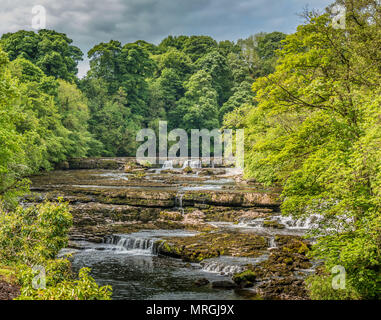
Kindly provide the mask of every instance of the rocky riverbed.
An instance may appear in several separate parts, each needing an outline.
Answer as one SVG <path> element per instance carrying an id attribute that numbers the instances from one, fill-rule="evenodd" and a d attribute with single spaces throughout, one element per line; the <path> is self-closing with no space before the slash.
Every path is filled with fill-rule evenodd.
<path id="1" fill-rule="evenodd" d="M 163 168 L 139 165 L 131 159 L 119 159 L 100 159 L 76 160 L 61 165 L 59 170 L 32 177 L 32 194 L 25 199 L 25 205 L 61 198 L 69 202 L 74 219 L 74 225 L 70 233 L 70 246 L 60 254 L 73 253 L 73 268 L 91 267 L 94 278 L 101 284 L 112 284 L 115 299 L 291 299 L 308 299 L 303 280 L 316 266 L 306 257 L 311 244 L 302 236 L 317 221 L 297 221 L 281 216 L 277 189 L 265 188 L 251 181 L 244 181 L 238 169 L 225 167 L 214 168 L 198 165 L 167 162 Z"/>

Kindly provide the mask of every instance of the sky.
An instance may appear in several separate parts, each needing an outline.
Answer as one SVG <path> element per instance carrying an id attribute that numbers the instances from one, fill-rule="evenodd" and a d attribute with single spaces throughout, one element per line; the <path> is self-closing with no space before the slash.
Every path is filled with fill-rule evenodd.
<path id="1" fill-rule="evenodd" d="M 217 40 L 236 40 L 260 32 L 280 31 L 286 33 L 293 33 L 304 20 L 298 15 L 307 7 L 311 9 L 323 10 L 334 0 L 75 0 L 1 0 L 0 9 L 0 34 L 22 30 L 31 30 L 42 21 L 36 18 L 39 12 L 38 6 L 42 6 L 46 13 L 46 28 L 66 33 L 83 52 L 85 60 L 79 64 L 79 76 L 82 77 L 88 69 L 87 51 L 100 42 L 107 42 L 112 39 L 125 43 L 143 40 L 157 44 L 168 35 L 208 35 Z"/>

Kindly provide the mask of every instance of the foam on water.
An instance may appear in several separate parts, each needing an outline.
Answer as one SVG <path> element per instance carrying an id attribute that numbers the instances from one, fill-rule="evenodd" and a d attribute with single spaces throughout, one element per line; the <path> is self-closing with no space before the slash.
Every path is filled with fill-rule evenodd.
<path id="1" fill-rule="evenodd" d="M 255 258 L 234 257 L 228 256 L 221 256 L 217 258 L 207 259 L 201 262 L 202 270 L 206 272 L 222 274 L 223 275 L 234 275 L 232 274 L 243 272 L 248 264 L 255 265 L 261 262 L 266 260 L 269 256 L 268 254 L 264 254 L 260 256 Z"/>

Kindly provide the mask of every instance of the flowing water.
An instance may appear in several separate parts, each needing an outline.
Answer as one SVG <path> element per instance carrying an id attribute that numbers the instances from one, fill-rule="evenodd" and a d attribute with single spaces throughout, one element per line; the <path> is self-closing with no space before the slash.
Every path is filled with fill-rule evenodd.
<path id="1" fill-rule="evenodd" d="M 192 236 L 196 233 L 183 230 L 146 230 L 129 234 L 116 234 L 105 237 L 103 243 L 96 243 L 84 241 L 73 241 L 75 249 L 68 248 L 61 251 L 59 257 L 73 252 L 72 261 L 74 272 L 85 266 L 91 268 L 91 274 L 99 285 L 111 285 L 113 289 L 113 299 L 198 299 L 203 300 L 252 299 L 257 297 L 244 295 L 239 290 L 213 289 L 210 285 L 199 287 L 194 284 L 197 279 L 205 278 L 211 282 L 217 280 L 229 280 L 233 274 L 244 270 L 247 264 L 255 265 L 268 258 L 268 252 L 256 258 L 240 258 L 223 256 L 205 260 L 201 263 L 185 263 L 178 259 L 158 255 L 159 240 L 168 237 L 178 237 Z M 136 183 L 132 174 L 114 170 L 79 170 L 74 173 L 63 171 L 51 174 L 48 180 L 44 177 L 37 177 L 33 186 L 35 190 L 46 192 L 57 189 L 61 190 L 73 188 L 80 189 L 79 194 L 88 192 L 92 195 L 89 201 L 101 201 L 97 196 L 103 188 L 108 193 L 135 192 L 140 190 L 144 193 L 160 193 L 158 197 L 151 198 L 160 206 L 161 193 L 172 193 L 174 198 L 167 210 L 177 210 L 184 214 L 184 209 L 193 204 L 183 196 L 188 193 L 202 194 L 203 191 L 217 194 L 227 192 L 249 193 L 258 192 L 257 186 L 239 185 L 235 180 L 235 175 L 240 173 L 240 169 L 227 168 L 225 173 L 213 176 L 200 176 L 182 173 L 180 168 L 174 169 L 177 174 L 170 174 L 170 180 L 165 180 L 169 174 L 160 171 L 164 169 L 173 169 L 174 161 L 166 161 L 160 169 L 148 169 L 141 181 L 149 181 Z M 227 229 L 232 232 L 237 232 L 237 238 L 241 232 L 250 232 L 263 235 L 268 239 L 268 248 L 276 248 L 275 235 L 282 234 L 300 235 L 310 228 L 318 226 L 319 220 L 317 216 L 298 221 L 273 213 L 271 219 L 283 225 L 283 230 L 264 227 L 265 218 L 243 219 L 235 223 L 227 222 L 211 222 L 210 224 L 222 230 Z M 196 160 L 186 160 L 182 166 L 198 169 L 197 173 L 202 171 L 201 162 Z M 111 214 L 117 205 L 104 206 L 102 210 L 109 210 Z M 203 198 L 198 204 L 204 205 Z M 313 270 L 300 271 L 307 273 Z M 76 201 L 82 201 L 79 196 Z M 147 205 L 151 205 L 151 199 Z"/>
<path id="2" fill-rule="evenodd" d="M 204 277 L 210 281 L 230 279 L 229 274 L 221 275 L 221 272 L 210 272 L 212 268 L 193 263 L 185 263 L 180 260 L 166 257 L 158 256 L 155 241 L 164 236 L 192 236 L 194 233 L 181 230 L 177 231 L 156 230 L 154 231 L 145 231 L 127 235 L 117 235 L 107 238 L 104 243 L 97 244 L 83 241 L 75 243 L 80 250 L 75 250 L 72 263 L 74 271 L 78 271 L 81 267 L 88 267 L 92 269 L 91 274 L 100 285 L 111 285 L 113 289 L 113 299 L 145 300 L 156 299 L 168 300 L 173 299 L 195 299 L 206 300 L 245 299 L 234 290 L 224 290 L 214 289 L 209 286 L 197 287 L 193 281 Z M 61 253 L 73 253 L 65 250 Z M 236 264 L 238 269 L 238 262 L 231 262 Z M 229 263 L 226 259 L 225 264 Z"/>

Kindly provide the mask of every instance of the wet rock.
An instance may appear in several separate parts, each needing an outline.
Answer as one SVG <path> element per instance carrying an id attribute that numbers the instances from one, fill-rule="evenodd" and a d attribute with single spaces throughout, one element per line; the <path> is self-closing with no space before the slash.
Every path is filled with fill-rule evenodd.
<path id="1" fill-rule="evenodd" d="M 308 293 L 305 287 L 304 281 L 302 280 L 295 279 L 291 277 L 287 277 L 282 279 L 272 279 L 259 285 L 257 289 L 260 294 L 264 299 L 271 300 L 280 300 L 278 299 L 287 300 L 304 300 L 309 298 Z"/>
<path id="2" fill-rule="evenodd" d="M 73 158 L 75 159 L 70 159 L 68 160 L 69 164 L 69 168 L 72 170 L 85 169 L 110 169 L 108 170 L 116 169 L 122 169 L 126 161 L 126 158 L 84 158 L 86 159 L 78 158 Z"/>
<path id="3" fill-rule="evenodd" d="M 261 255 L 261 252 L 267 248 L 267 240 L 262 236 L 251 234 L 241 234 L 238 236 L 234 233 L 215 233 L 209 232 L 190 237 L 179 237 L 166 239 L 164 244 L 159 249 L 159 253 L 170 256 L 181 257 L 184 261 L 195 262 L 199 262 L 205 259 L 216 257 L 223 255 L 227 255 L 239 257 L 255 257 Z"/>
<path id="4" fill-rule="evenodd" d="M 266 220 L 263 223 L 263 227 L 273 228 L 278 229 L 283 229 L 286 227 L 282 224 L 276 221 Z"/>
<path id="5" fill-rule="evenodd" d="M 216 169 L 209 168 L 205 168 L 207 169 L 202 169 L 199 174 L 202 176 L 210 176 L 219 175 L 223 175 L 227 172 L 226 171 L 225 169 L 215 168 Z"/>
<path id="6" fill-rule="evenodd" d="M 255 266 L 249 266 L 249 269 L 253 271 L 257 276 L 258 279 L 265 280 L 282 277 L 292 277 L 295 271 L 302 269 L 308 269 L 312 266 L 307 255 L 309 249 L 307 243 L 304 241 L 300 240 L 300 237 L 291 236 L 287 236 L 287 238 L 282 238 L 276 237 L 277 242 L 279 247 L 272 249 L 268 259 Z"/>
<path id="7" fill-rule="evenodd" d="M 195 285 L 199 287 L 204 286 L 210 283 L 210 281 L 209 280 L 205 278 L 203 278 L 196 280 L 194 283 Z"/>
<path id="8" fill-rule="evenodd" d="M 252 286 L 255 281 L 257 277 L 255 273 L 251 270 L 247 270 L 245 271 L 234 275 L 232 280 L 238 285 L 239 285 L 242 287 L 247 287 Z"/>
<path id="9" fill-rule="evenodd" d="M 237 287 L 237 284 L 234 282 L 230 280 L 218 280 L 216 281 L 212 281 L 211 286 L 212 284 L 212 288 L 225 289 L 233 289 Z"/>
<path id="10" fill-rule="evenodd" d="M 193 173 L 193 171 L 191 167 L 187 167 L 183 169 L 183 171 L 185 174 L 189 174 Z"/>

